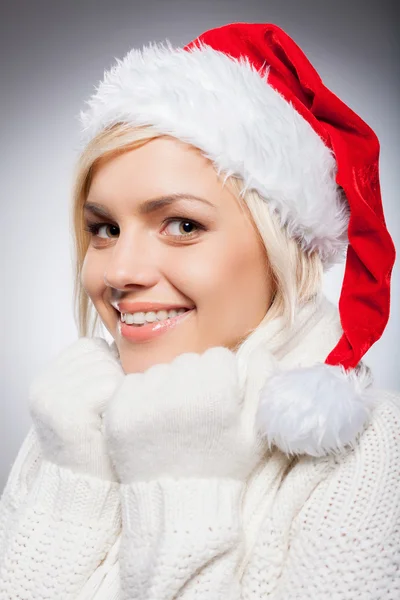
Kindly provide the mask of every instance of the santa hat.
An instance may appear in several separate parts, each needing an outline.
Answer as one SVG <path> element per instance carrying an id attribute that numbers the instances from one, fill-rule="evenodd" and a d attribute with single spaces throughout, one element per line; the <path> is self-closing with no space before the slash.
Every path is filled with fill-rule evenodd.
<path id="1" fill-rule="evenodd" d="M 363 427 L 367 413 L 359 383 L 352 372 L 367 351 L 382 334 L 389 317 L 391 273 L 395 257 L 393 242 L 386 228 L 380 192 L 378 164 L 379 142 L 370 127 L 327 88 L 302 51 L 284 31 L 272 24 L 234 23 L 205 32 L 183 48 L 173 48 L 169 42 L 132 50 L 105 75 L 81 116 L 85 140 L 118 123 L 152 127 L 158 132 L 172 136 L 199 148 L 214 164 L 219 174 L 239 176 L 244 180 L 245 189 L 257 191 L 290 234 L 307 252 L 318 251 L 325 269 L 342 260 L 347 249 L 344 279 L 339 302 L 339 310 L 343 334 L 322 365 L 274 376 L 268 380 L 262 392 L 262 405 L 267 407 L 268 422 L 274 423 L 273 432 L 266 427 L 264 433 L 268 441 L 289 452 L 321 455 L 352 443 Z M 284 412 L 298 423 L 299 436 L 285 441 Z M 305 389 L 314 411 L 312 419 L 301 410 Z"/>

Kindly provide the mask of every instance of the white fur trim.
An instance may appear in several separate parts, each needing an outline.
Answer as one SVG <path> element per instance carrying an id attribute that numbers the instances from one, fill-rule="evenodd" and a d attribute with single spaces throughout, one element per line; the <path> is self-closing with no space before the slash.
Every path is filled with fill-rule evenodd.
<path id="1" fill-rule="evenodd" d="M 358 436 L 362 432 L 369 417 L 374 400 L 373 396 L 367 389 L 370 385 L 370 376 L 366 370 L 360 378 L 354 371 L 347 373 L 343 368 L 324 364 L 319 364 L 312 367 L 295 369 L 277 374 L 268 379 L 261 392 L 257 416 L 258 429 L 267 442 L 270 448 L 274 445 L 287 454 L 307 454 L 318 457 L 331 453 L 341 453 L 346 446 L 354 447 Z"/>
<path id="2" fill-rule="evenodd" d="M 152 44 L 140 50 L 133 49 L 106 73 L 96 92 L 88 102 L 88 109 L 80 115 L 87 142 L 102 130 L 120 122 L 135 126 L 149 125 L 161 133 L 173 136 L 199 148 L 215 165 L 219 174 L 237 175 L 243 178 L 246 189 L 255 189 L 266 199 L 271 211 L 279 215 L 281 225 L 308 250 L 318 249 L 326 268 L 342 259 L 347 243 L 348 207 L 335 183 L 336 163 L 331 152 L 306 120 L 276 91 L 267 83 L 268 73 L 263 78 L 246 59 L 236 60 L 205 45 L 191 50 L 175 49 L 168 43 Z"/>

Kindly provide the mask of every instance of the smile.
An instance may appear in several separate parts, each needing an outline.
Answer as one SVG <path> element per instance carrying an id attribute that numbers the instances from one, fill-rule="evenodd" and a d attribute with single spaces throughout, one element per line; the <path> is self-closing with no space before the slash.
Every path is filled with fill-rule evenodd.
<path id="1" fill-rule="evenodd" d="M 125 313 L 121 313 L 121 321 L 129 325 L 139 326 L 140 327 L 146 324 L 151 323 L 162 321 L 173 318 L 190 310 L 186 308 L 178 308 L 180 309 L 163 310 L 144 312 Z"/>

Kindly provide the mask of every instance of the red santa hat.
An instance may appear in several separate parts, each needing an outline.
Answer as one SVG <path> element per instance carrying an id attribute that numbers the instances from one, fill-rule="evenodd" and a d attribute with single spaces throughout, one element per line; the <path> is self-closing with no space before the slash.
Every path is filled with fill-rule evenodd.
<path id="1" fill-rule="evenodd" d="M 273 24 L 234 23 L 205 32 L 183 48 L 175 48 L 168 42 L 132 50 L 105 75 L 81 116 L 85 141 L 117 123 L 151 127 L 197 147 L 214 163 L 219 174 L 240 176 L 247 190 L 254 189 L 261 195 L 289 233 L 308 253 L 317 249 L 325 269 L 342 260 L 347 249 L 344 279 L 339 302 L 339 310 L 343 334 L 322 365 L 273 377 L 264 388 L 263 397 L 279 410 L 280 398 L 275 397 L 285 389 L 286 410 L 296 414 L 297 388 L 315 396 L 315 410 L 312 433 L 299 421 L 299 439 L 286 440 L 279 433 L 279 414 L 268 414 L 274 421 L 274 436 L 266 429 L 265 436 L 286 452 L 320 455 L 338 449 L 351 442 L 361 429 L 363 411 L 359 386 L 350 374 L 374 342 L 380 338 L 388 321 L 390 300 L 390 279 L 395 257 L 394 245 L 386 228 L 380 192 L 378 162 L 380 144 L 371 128 L 327 88 L 303 52 L 285 32 Z M 338 408 L 339 419 L 333 419 L 333 425 L 320 418 L 327 405 Z M 304 443 L 312 437 L 319 443 Z"/>

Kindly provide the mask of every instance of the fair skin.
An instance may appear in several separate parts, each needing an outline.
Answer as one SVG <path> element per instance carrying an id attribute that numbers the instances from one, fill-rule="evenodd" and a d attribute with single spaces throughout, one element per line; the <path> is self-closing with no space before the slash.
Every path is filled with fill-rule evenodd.
<path id="1" fill-rule="evenodd" d="M 201 353 L 212 346 L 224 346 L 233 350 L 263 319 L 272 300 L 273 286 L 269 273 L 265 249 L 247 211 L 218 176 L 212 164 L 196 149 L 173 138 L 163 137 L 151 141 L 141 147 L 100 162 L 95 171 L 86 202 L 101 204 L 113 218 L 103 218 L 85 209 L 86 225 L 96 222 L 102 223 L 97 235 L 92 235 L 82 269 L 82 283 L 102 321 L 116 342 L 125 373 L 142 372 L 154 364 L 169 362 L 179 354 L 190 352 Z M 194 308 L 179 325 L 150 340 L 140 342 L 125 338 L 119 331 L 119 315 L 111 303 L 116 301 L 155 302 Z M 182 198 L 147 213 L 140 209 L 150 200 L 173 194 L 191 194 L 208 202 Z"/>

